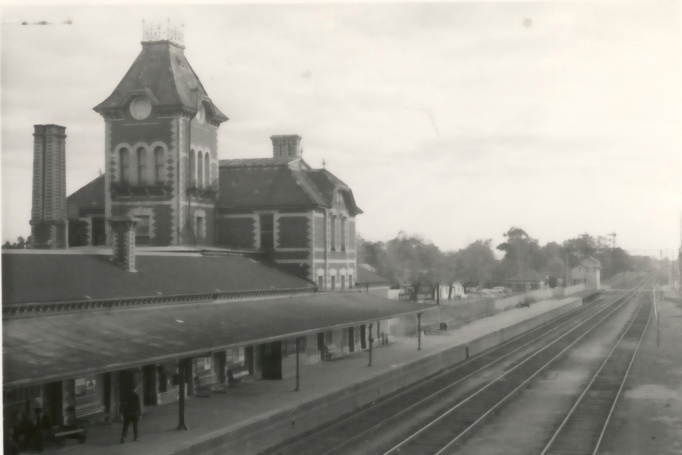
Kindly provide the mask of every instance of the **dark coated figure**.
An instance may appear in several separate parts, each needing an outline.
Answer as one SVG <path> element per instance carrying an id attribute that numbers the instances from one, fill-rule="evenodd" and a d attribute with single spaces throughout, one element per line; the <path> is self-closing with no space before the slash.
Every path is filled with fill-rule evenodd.
<path id="1" fill-rule="evenodd" d="M 128 427 L 132 424 L 133 430 L 134 441 L 138 441 L 138 422 L 141 416 L 140 400 L 138 395 L 134 389 L 123 396 L 121 402 L 121 415 L 123 422 L 123 427 L 120 442 L 122 444 L 124 443 L 127 436 Z"/>

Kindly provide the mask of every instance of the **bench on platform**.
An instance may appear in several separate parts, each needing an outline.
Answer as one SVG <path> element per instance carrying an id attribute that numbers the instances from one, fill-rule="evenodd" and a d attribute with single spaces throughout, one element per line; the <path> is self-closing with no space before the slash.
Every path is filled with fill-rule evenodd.
<path id="1" fill-rule="evenodd" d="M 245 377 L 249 376 L 249 371 L 248 367 L 242 366 L 234 366 L 236 367 L 231 367 L 227 369 L 227 379 L 228 387 L 234 387 L 243 381 Z"/>
<path id="2" fill-rule="evenodd" d="M 196 396 L 206 398 L 210 397 L 211 393 L 215 387 L 215 378 L 213 374 L 208 375 L 198 376 L 195 379 L 195 384 Z"/>
<path id="3" fill-rule="evenodd" d="M 337 348 L 335 344 L 327 344 L 329 345 L 325 345 L 325 360 L 333 360 L 337 359 L 342 358 L 346 355 L 344 351 L 341 349 Z"/>
<path id="4" fill-rule="evenodd" d="M 87 429 L 76 427 L 54 426 L 49 439 L 56 443 L 58 446 L 62 447 L 66 444 L 66 439 L 76 439 L 79 444 L 84 444 L 87 439 Z"/>

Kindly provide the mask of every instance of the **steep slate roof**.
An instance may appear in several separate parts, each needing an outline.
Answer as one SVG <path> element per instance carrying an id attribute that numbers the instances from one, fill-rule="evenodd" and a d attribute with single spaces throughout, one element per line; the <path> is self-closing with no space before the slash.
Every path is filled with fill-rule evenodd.
<path id="1" fill-rule="evenodd" d="M 432 310 L 437 306 L 394 301 L 359 292 L 334 293 L 330 292 L 278 299 L 107 310 L 3 320 L 3 385 L 7 387 L 42 383 L 97 372 L 111 371 L 184 357 L 200 355 L 233 347 L 255 344 L 314 333 L 338 327 L 356 326 L 380 320 Z"/>
<path id="2" fill-rule="evenodd" d="M 586 267 L 596 267 L 601 268 L 601 263 L 595 258 L 591 256 L 587 256 L 589 257 L 584 258 L 580 263 L 581 266 Z"/>
<path id="3" fill-rule="evenodd" d="M 101 175 L 96 178 L 67 197 L 67 207 L 72 204 L 77 206 L 81 212 L 100 212 L 104 213 L 104 190 L 105 176 Z"/>
<path id="4" fill-rule="evenodd" d="M 220 186 L 218 207 L 222 209 L 241 209 L 281 207 L 330 207 L 333 202 L 334 192 L 337 188 L 341 190 L 350 212 L 354 214 L 363 213 L 356 205 L 350 188 L 326 170 L 311 170 L 308 165 L 300 159 L 282 158 L 264 158 L 262 159 L 248 159 L 220 160 Z"/>
<path id="5" fill-rule="evenodd" d="M 308 288 L 312 291 L 316 288 L 313 283 L 286 273 L 272 263 L 241 256 L 205 256 L 185 253 L 144 255 L 139 253 L 136 257 L 136 273 L 128 272 L 109 260 L 109 254 L 80 254 L 75 250 L 69 253 L 64 252 L 45 254 L 33 251 L 2 253 L 2 290 L 3 304 L 72 301 L 179 295 L 239 291 L 280 290 Z"/>
<path id="6" fill-rule="evenodd" d="M 202 100 L 207 103 L 214 116 L 221 121 L 227 120 L 226 116 L 213 104 L 198 77 L 185 57 L 183 48 L 167 41 L 142 42 L 142 50 L 126 74 L 111 95 L 93 109 L 100 114 L 107 110 L 120 108 L 126 105 L 130 101 L 131 96 L 144 94 L 149 97 L 153 105 L 164 106 L 175 106 L 187 108 L 195 112 L 198 108 L 198 102 Z"/>
<path id="7" fill-rule="evenodd" d="M 370 285 L 383 285 L 387 286 L 390 285 L 390 281 L 387 279 L 363 267 L 359 266 L 357 269 L 357 274 L 356 283 L 360 286 L 369 284 Z"/>

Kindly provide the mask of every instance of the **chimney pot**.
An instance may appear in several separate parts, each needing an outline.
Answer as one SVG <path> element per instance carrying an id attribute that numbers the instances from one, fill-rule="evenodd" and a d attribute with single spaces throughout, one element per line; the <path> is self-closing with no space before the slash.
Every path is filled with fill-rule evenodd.
<path id="1" fill-rule="evenodd" d="M 273 158 L 301 158 L 301 150 L 300 143 L 302 138 L 298 135 L 273 135 L 271 138 L 273 146 Z"/>
<path id="2" fill-rule="evenodd" d="M 58 125 L 48 124 L 46 125 L 34 125 L 34 143 L 33 184 L 31 218 L 30 223 L 31 229 L 32 248 L 68 248 L 68 219 L 66 210 L 65 135 L 66 127 Z"/>

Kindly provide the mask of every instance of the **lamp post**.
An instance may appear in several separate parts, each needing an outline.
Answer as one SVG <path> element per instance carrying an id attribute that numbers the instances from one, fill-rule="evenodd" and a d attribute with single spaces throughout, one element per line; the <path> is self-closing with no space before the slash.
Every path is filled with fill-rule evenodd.
<path id="1" fill-rule="evenodd" d="M 418 350 L 421 350 L 421 317 L 422 313 L 417 313 L 418 325 Z"/>
<path id="2" fill-rule="evenodd" d="M 185 431 L 189 429 L 185 422 L 185 392 L 186 386 L 185 381 L 186 371 L 188 359 L 179 359 L 178 371 L 179 399 L 179 422 L 176 430 Z"/>
<path id="3" fill-rule="evenodd" d="M 372 333 L 373 323 L 369 323 L 369 362 L 368 366 L 371 367 L 372 365 L 372 349 L 374 338 L 372 337 Z"/>
<path id="4" fill-rule="evenodd" d="M 295 342 L 296 350 L 296 386 L 295 391 L 300 391 L 300 337 L 297 337 Z"/>

